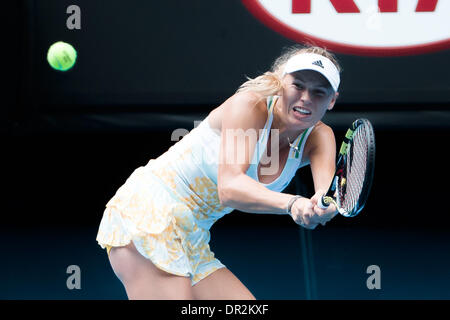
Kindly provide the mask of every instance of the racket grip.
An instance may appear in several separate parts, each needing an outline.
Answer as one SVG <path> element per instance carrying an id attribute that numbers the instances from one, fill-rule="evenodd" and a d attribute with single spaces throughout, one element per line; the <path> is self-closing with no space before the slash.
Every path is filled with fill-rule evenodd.
<path id="1" fill-rule="evenodd" d="M 319 208 L 324 209 L 324 210 L 328 208 L 329 204 L 324 203 L 324 196 L 322 196 L 318 202 L 317 204 Z"/>

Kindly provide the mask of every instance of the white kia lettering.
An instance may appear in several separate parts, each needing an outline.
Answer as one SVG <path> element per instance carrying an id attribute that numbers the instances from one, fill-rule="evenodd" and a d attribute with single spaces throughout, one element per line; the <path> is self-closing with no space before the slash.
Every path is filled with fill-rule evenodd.
<path id="1" fill-rule="evenodd" d="M 269 27 L 289 38 L 302 43 L 311 43 L 324 46 L 334 51 L 345 53 L 367 55 L 398 55 L 417 54 L 450 48 L 450 1 L 436 0 L 329 0 L 242 0 L 244 5 L 260 20 Z"/>
<path id="2" fill-rule="evenodd" d="M 334 7 L 338 13 L 359 13 L 360 11 L 354 0 L 329 0 Z M 311 0 L 292 0 L 292 13 L 311 13 Z M 435 11 L 438 0 L 418 0 L 415 12 L 430 12 Z M 378 6 L 380 12 L 398 12 L 398 0 L 378 0 Z"/>

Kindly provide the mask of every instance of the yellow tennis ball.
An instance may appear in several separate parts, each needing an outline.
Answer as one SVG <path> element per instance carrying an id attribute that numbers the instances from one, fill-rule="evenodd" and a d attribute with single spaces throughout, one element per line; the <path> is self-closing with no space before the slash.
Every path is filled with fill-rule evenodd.
<path id="1" fill-rule="evenodd" d="M 50 46 L 47 55 L 47 60 L 51 67 L 57 70 L 62 71 L 66 71 L 72 68 L 76 61 L 77 57 L 77 53 L 73 46 L 65 42 L 59 41 Z"/>

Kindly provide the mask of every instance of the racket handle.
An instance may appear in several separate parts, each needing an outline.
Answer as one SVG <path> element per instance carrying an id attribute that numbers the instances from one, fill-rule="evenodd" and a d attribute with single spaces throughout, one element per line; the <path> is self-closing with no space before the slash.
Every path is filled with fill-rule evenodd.
<path id="1" fill-rule="evenodd" d="M 324 201 L 324 196 L 323 196 L 319 199 L 321 200 L 317 202 L 319 203 L 317 204 L 319 208 L 324 209 L 324 210 L 328 208 L 329 204 L 326 204 Z"/>

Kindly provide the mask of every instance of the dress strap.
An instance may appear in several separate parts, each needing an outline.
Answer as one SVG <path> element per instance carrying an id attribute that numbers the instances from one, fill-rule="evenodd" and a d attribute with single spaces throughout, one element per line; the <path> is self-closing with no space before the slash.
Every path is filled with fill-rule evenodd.
<path id="1" fill-rule="evenodd" d="M 268 97 L 267 98 L 267 103 L 268 115 L 263 131 L 259 140 L 264 146 L 267 138 L 268 138 L 272 124 L 273 118 L 273 114 L 274 106 L 276 102 L 278 97 L 276 96 L 270 96 Z"/>
<path id="2" fill-rule="evenodd" d="M 302 134 L 297 137 L 293 144 L 295 148 L 296 149 L 292 148 L 290 153 L 289 158 L 292 158 L 300 160 L 300 155 L 302 155 L 305 143 L 308 137 L 312 130 L 313 130 L 314 126 L 312 126 L 304 131 Z"/>
<path id="3" fill-rule="evenodd" d="M 252 163 L 259 163 L 264 151 L 266 148 L 267 142 L 271 128 L 273 119 L 273 114 L 274 106 L 276 102 L 278 97 L 276 96 L 271 96 L 267 97 L 267 103 L 268 115 L 264 128 L 263 128 L 260 136 L 256 145 L 255 150 L 252 161 Z"/>

